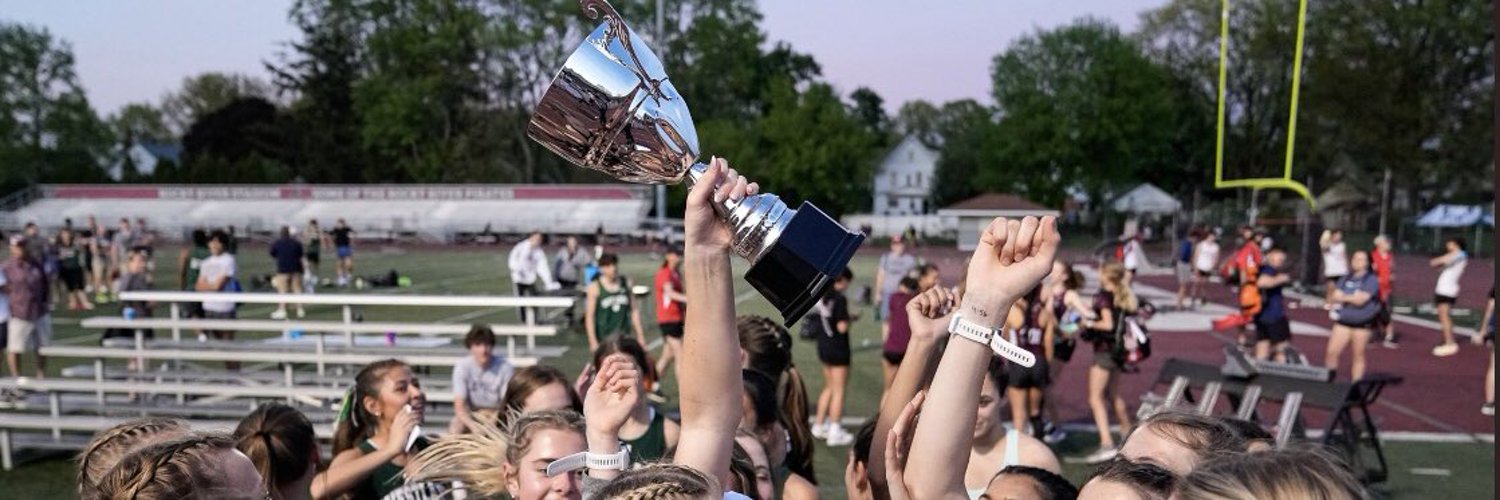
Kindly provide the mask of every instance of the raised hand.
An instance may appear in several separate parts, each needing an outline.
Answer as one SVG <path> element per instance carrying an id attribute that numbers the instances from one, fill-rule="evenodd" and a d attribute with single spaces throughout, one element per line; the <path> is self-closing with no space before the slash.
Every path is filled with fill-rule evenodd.
<path id="1" fill-rule="evenodd" d="M 958 309 L 959 297 L 954 289 L 938 286 L 930 289 L 911 299 L 905 306 L 913 339 L 930 340 L 935 340 L 945 333 L 952 312 Z"/>
<path id="2" fill-rule="evenodd" d="M 887 445 L 885 449 L 885 460 L 886 476 L 891 500 L 908 500 L 910 496 L 904 477 L 906 463 L 913 433 L 926 395 L 926 391 L 919 391 L 903 409 L 887 436 Z"/>
<path id="3" fill-rule="evenodd" d="M 727 161 L 721 158 L 715 158 L 710 161 L 708 170 L 694 185 L 688 195 L 684 218 L 685 246 L 695 246 L 703 250 L 727 252 L 732 242 L 731 228 L 715 211 L 714 206 L 726 199 L 738 201 L 758 193 L 758 185 L 748 180 L 729 167 Z"/>
<path id="4" fill-rule="evenodd" d="M 620 429 L 628 419 L 640 397 L 639 385 L 640 373 L 633 361 L 624 354 L 616 353 L 605 358 L 585 396 L 584 413 L 588 430 L 615 437 Z"/>
<path id="5" fill-rule="evenodd" d="M 962 312 L 967 319 L 981 323 L 998 325 L 1002 322 L 1009 305 L 1028 291 L 1050 272 L 1060 241 L 1055 217 L 1048 216 L 1043 218 L 1027 217 L 1021 220 L 997 218 L 981 233 L 979 243 L 969 263 L 966 279 L 967 286 Z"/>
<path id="6" fill-rule="evenodd" d="M 405 452 L 408 440 L 418 424 L 417 420 L 409 405 L 398 411 L 392 422 L 392 429 L 388 434 L 386 442 L 382 444 L 381 449 L 394 455 L 398 455 Z"/>

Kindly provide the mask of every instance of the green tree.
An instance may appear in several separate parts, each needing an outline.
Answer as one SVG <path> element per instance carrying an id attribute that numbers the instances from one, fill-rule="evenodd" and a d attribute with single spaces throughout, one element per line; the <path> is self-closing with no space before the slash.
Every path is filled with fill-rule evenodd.
<path id="1" fill-rule="evenodd" d="M 68 43 L 53 36 L 47 29 L 0 21 L 0 166 L 0 187 L 14 187 L 37 182 L 92 182 L 106 180 L 103 166 L 109 159 L 112 134 L 90 106 L 75 73 L 72 49 Z"/>
<path id="2" fill-rule="evenodd" d="M 353 85 L 361 77 L 363 52 L 358 15 L 351 2 L 343 0 L 299 0 L 290 8 L 289 19 L 302 32 L 302 39 L 288 43 L 290 50 L 279 55 L 279 64 L 266 63 L 268 70 L 274 75 L 273 82 L 281 94 L 295 97 L 284 118 L 288 132 L 288 163 L 298 176 L 309 182 L 354 182 L 360 180 L 368 156 L 358 143 L 359 121 L 353 105 Z"/>
<path id="3" fill-rule="evenodd" d="M 1181 175 L 1184 166 L 1203 158 L 1183 157 L 1174 143 L 1183 139 L 1169 123 L 1193 116 L 1179 108 L 1185 104 L 1175 88 L 1169 71 L 1147 59 L 1138 46 L 1107 21 L 1085 18 L 1054 30 L 1044 31 L 1020 39 L 995 59 L 992 69 L 993 94 L 1001 115 L 992 141 L 987 141 L 972 182 L 982 189 L 1014 192 L 1049 206 L 1060 206 L 1067 189 L 1081 186 L 1094 200 L 1111 191 L 1119 191 L 1149 173 L 1162 180 Z"/>
<path id="4" fill-rule="evenodd" d="M 240 98 L 253 97 L 269 99 L 272 93 L 270 85 L 261 80 L 251 76 L 213 72 L 209 72 L 184 79 L 179 90 L 165 95 L 162 99 L 161 109 L 169 124 L 179 133 L 184 133 L 192 123 Z"/>
<path id="5" fill-rule="evenodd" d="M 125 144 L 130 144 L 141 141 L 165 142 L 174 140 L 174 136 L 166 122 L 165 114 L 158 108 L 148 103 L 131 103 L 124 106 L 118 111 L 107 118 L 110 127 L 114 134 Z"/>
<path id="6" fill-rule="evenodd" d="M 898 110 L 895 120 L 895 127 L 901 135 L 916 135 L 920 141 L 931 148 L 937 148 L 941 146 L 941 141 L 936 131 L 940 113 L 938 107 L 925 100 L 917 100 L 904 103 Z"/>
<path id="7" fill-rule="evenodd" d="M 798 93 L 788 80 L 772 84 L 770 91 L 770 110 L 756 128 L 764 154 L 742 156 L 742 162 L 752 162 L 745 168 L 794 207 L 801 201 L 811 201 L 833 216 L 867 209 L 871 195 L 870 188 L 881 136 L 869 129 L 860 116 L 842 102 L 831 86 L 823 83 L 812 84 L 805 90 Z"/>
<path id="8" fill-rule="evenodd" d="M 924 127 L 930 140 L 941 144 L 939 159 L 935 170 L 929 207 L 943 207 L 979 194 L 981 190 L 975 183 L 976 174 L 986 166 L 986 152 L 995 138 L 994 110 L 970 98 L 946 103 L 940 108 L 933 108 L 931 115 L 926 108 L 931 106 L 923 102 L 910 108 L 902 107 L 912 119 L 911 123 Z"/>

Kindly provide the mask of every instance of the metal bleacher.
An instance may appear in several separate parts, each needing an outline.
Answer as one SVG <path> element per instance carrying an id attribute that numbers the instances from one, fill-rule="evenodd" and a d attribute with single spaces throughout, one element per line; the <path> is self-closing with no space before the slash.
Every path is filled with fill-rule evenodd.
<path id="1" fill-rule="evenodd" d="M 134 338 L 113 338 L 100 345 L 59 344 L 43 347 L 40 352 L 48 357 L 92 360 L 92 364 L 65 368 L 60 378 L 0 378 L 0 390 L 26 394 L 0 407 L 0 467 L 11 470 L 16 450 L 75 450 L 85 443 L 88 435 L 131 418 L 153 415 L 179 417 L 205 428 L 228 430 L 259 402 L 276 400 L 296 405 L 319 427 L 319 436 L 328 437 L 334 413 L 358 366 L 394 357 L 421 370 L 427 367 L 451 367 L 469 353 L 451 340 L 468 332 L 468 324 L 355 321 L 353 306 L 457 307 L 562 309 L 574 307 L 572 297 L 433 296 L 357 294 L 284 295 L 251 293 L 122 292 L 121 299 L 170 304 L 168 317 L 129 319 L 103 316 L 83 319 L 81 326 L 90 329 L 122 329 L 135 332 Z M 209 320 L 181 318 L 179 303 L 226 299 L 226 294 L 239 303 L 277 303 L 337 305 L 344 309 L 343 321 L 258 320 Z M 490 327 L 503 342 L 495 351 L 517 366 L 527 366 L 567 352 L 564 346 L 537 346 L 534 338 L 555 335 L 557 326 L 533 323 L 537 315 L 528 315 L 525 324 L 495 324 Z M 427 429 L 442 429 L 451 417 L 452 392 L 446 377 L 428 377 L 423 381 L 428 403 Z M 224 330 L 281 334 L 267 338 L 241 338 L 237 340 L 195 340 L 185 333 L 199 329 Z M 155 339 L 144 339 L 143 329 L 155 329 Z M 227 369 L 228 362 L 240 363 L 240 369 Z M 292 341 L 291 332 L 297 331 L 301 341 Z"/>

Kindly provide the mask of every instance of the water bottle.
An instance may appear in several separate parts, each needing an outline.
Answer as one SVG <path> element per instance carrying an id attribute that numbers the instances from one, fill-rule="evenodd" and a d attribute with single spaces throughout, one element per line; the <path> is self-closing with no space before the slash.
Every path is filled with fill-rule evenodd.
<path id="1" fill-rule="evenodd" d="M 137 310 L 133 307 L 125 307 L 123 310 L 123 314 L 124 318 L 128 320 L 134 320 L 137 316 Z"/>
<path id="2" fill-rule="evenodd" d="M 296 340 L 300 339 L 303 335 L 303 331 L 299 329 L 293 329 L 288 332 L 290 340 Z"/>

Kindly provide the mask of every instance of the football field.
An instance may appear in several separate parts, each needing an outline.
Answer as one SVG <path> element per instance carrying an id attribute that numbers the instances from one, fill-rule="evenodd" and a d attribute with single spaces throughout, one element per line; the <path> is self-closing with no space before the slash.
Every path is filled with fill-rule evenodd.
<path id="1" fill-rule="evenodd" d="M 412 279 L 412 287 L 372 291 L 405 294 L 507 295 L 512 293 L 504 260 L 509 247 L 461 247 L 423 248 L 365 245 L 356 252 L 357 275 L 374 275 L 393 270 Z M 1390 498 L 1489 498 L 1493 496 L 1493 443 L 1435 443 L 1403 441 L 1386 443 L 1392 478 L 1374 491 Z M 845 413 L 850 419 L 861 420 L 874 414 L 879 399 L 881 371 L 879 330 L 869 306 L 851 300 L 860 319 L 854 323 L 851 340 L 855 350 Z M 27 461 L 11 472 L 0 474 L 7 498 L 60 498 L 74 496 L 73 467 L 67 455 L 50 455 Z M 474 323 L 516 321 L 516 311 L 455 308 L 368 307 L 361 310 L 365 321 L 409 321 Z M 849 447 L 830 448 L 820 444 L 815 454 L 817 478 L 825 498 L 844 498 L 843 475 Z M 563 331 L 556 337 L 539 339 L 540 344 L 569 346 L 564 357 L 544 360 L 574 377 L 587 361 L 586 342 L 580 329 Z M 621 271 L 634 284 L 649 285 L 660 260 L 648 252 L 631 252 L 621 256 Z M 814 346 L 800 339 L 795 344 L 795 360 L 805 379 L 810 397 L 815 399 L 823 384 Z M 80 329 L 76 321 L 86 315 L 59 309 L 55 315 L 59 343 L 96 344 L 99 332 Z M 272 262 L 263 245 L 241 245 L 239 261 L 241 278 L 270 273 Z M 743 280 L 736 280 L 738 314 L 758 314 L 778 318 L 774 310 Z M 1093 432 L 1076 432 L 1054 448 L 1060 458 L 1088 453 L 1097 445 Z M 177 248 L 166 248 L 156 257 L 158 288 L 175 288 Z M 859 254 L 852 264 L 856 279 L 850 292 L 872 283 L 876 254 Z M 1083 406 L 1084 394 L 1059 394 L 1068 423 L 1090 423 L 1087 413 L 1073 410 Z M 308 309 L 308 319 L 339 320 L 341 312 L 336 306 L 314 307 Z M 240 309 L 240 318 L 266 319 L 274 306 L 249 305 Z M 649 302 L 642 302 L 648 341 L 660 338 Z M 1066 464 L 1067 476 L 1079 485 L 1088 476 L 1089 466 Z M 958 262 L 951 258 L 937 260 L 947 277 L 959 275 Z M 87 362 L 79 359 L 54 359 L 49 367 L 54 374 L 65 367 Z M 666 375 L 666 394 L 676 394 L 676 376 Z M 88 315 L 116 314 L 115 305 L 105 305 Z M 736 273 L 743 273 L 747 265 L 736 260 Z M 323 275 L 331 275 L 331 264 L 325 261 Z M 447 373 L 435 370 L 429 377 L 447 377 Z M 1168 357 L 1175 354 L 1166 349 L 1155 356 Z M 1133 405 L 1140 394 L 1126 394 Z M 852 431 L 858 426 L 852 422 L 845 425 Z M 674 400 L 667 410 L 676 410 Z"/>

